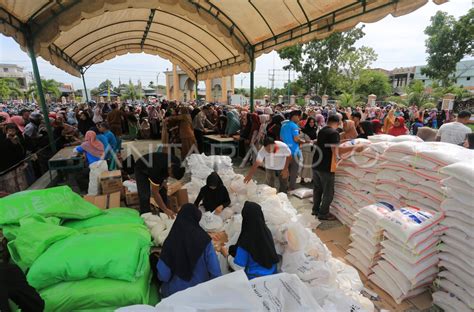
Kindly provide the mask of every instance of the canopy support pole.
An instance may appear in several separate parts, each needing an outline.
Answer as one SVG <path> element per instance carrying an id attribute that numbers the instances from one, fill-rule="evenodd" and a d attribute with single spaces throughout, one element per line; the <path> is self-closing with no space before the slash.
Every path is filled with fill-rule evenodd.
<path id="1" fill-rule="evenodd" d="M 34 49 L 34 41 L 30 33 L 27 37 L 28 45 L 28 50 L 32 65 L 34 77 L 36 82 L 37 90 L 42 112 L 44 116 L 44 120 L 46 127 L 48 135 L 51 150 L 54 154 L 56 151 L 56 147 L 53 135 L 52 127 L 51 126 L 48 115 L 49 115 L 49 111 L 45 100 L 43 88 L 41 79 L 36 58 L 36 55 Z"/>
<path id="2" fill-rule="evenodd" d="M 254 48 L 252 47 L 250 51 L 250 60 L 251 64 L 250 75 L 250 112 L 253 113 L 254 111 L 254 75 L 255 65 L 254 52 Z"/>
<path id="3" fill-rule="evenodd" d="M 89 98 L 86 85 L 84 74 L 86 72 L 81 68 L 80 72 L 81 74 L 84 88 L 85 98 L 86 98 L 86 102 L 89 102 Z"/>
<path id="4" fill-rule="evenodd" d="M 196 103 L 197 105 L 198 97 L 198 85 L 199 81 L 198 78 L 198 74 L 196 70 L 195 72 L 195 97 Z"/>

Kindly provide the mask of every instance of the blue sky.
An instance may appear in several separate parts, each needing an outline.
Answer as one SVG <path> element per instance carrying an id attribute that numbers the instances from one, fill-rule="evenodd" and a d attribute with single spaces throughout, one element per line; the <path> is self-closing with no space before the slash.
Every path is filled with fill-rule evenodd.
<path id="1" fill-rule="evenodd" d="M 440 10 L 445 11 L 457 17 L 466 13 L 473 5 L 473 0 L 451 0 L 450 2 L 437 6 L 430 1 L 427 5 L 408 15 L 396 18 L 389 16 L 375 23 L 365 25 L 366 36 L 356 44 L 372 47 L 378 55 L 378 60 L 371 66 L 392 69 L 396 67 L 420 65 L 425 63 L 426 56 L 424 42 L 426 38 L 423 32 L 425 28 L 430 22 L 430 17 Z M 116 85 L 121 78 L 122 82 L 126 82 L 131 78 L 135 83 L 140 79 L 144 85 L 152 80 L 156 83 L 157 75 L 159 84 L 165 84 L 164 71 L 172 68 L 171 62 L 158 57 L 144 54 L 130 54 L 114 58 L 109 61 L 92 66 L 86 73 L 86 82 L 88 88 L 96 87 L 101 82 L 108 78 Z M 0 35 L 0 63 L 13 63 L 22 66 L 27 70 L 31 71 L 31 62 L 27 55 L 13 39 Z M 257 58 L 256 71 L 255 73 L 256 86 L 269 86 L 269 71 L 273 69 L 280 69 L 287 63 L 278 57 L 276 51 Z M 82 82 L 79 78 L 69 75 L 40 58 L 38 61 L 41 75 L 46 78 L 73 84 L 75 88 L 82 88 Z M 282 87 L 288 78 L 288 72 L 277 70 L 275 74 L 275 87 Z M 235 87 L 249 87 L 249 74 L 241 74 L 236 76 Z M 296 77 L 293 72 L 290 77 Z M 199 87 L 205 87 L 202 82 Z"/>

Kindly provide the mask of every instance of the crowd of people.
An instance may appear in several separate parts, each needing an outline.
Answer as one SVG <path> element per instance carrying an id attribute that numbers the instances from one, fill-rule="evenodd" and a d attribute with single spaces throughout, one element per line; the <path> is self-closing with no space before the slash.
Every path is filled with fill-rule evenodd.
<path id="1" fill-rule="evenodd" d="M 84 153 L 88 166 L 100 159 L 106 159 L 111 167 L 116 166 L 113 155 L 120 152 L 122 140 L 149 139 L 160 139 L 163 146 L 179 144 L 181 161 L 191 152 L 204 152 L 204 134 L 211 133 L 237 138 L 239 156 L 253 164 L 261 164 L 265 153 L 262 149 L 265 138 L 272 138 L 281 155 L 285 155 L 287 149 L 280 146 L 282 141 L 289 150 L 292 158 L 287 163 L 272 165 L 266 164 L 268 185 L 273 185 L 278 177 L 281 191 L 290 191 L 296 188 L 296 182 L 311 183 L 313 179 L 313 157 L 319 131 L 328 125 L 329 117 L 335 115 L 341 120 L 336 128 L 341 142 L 378 134 L 387 134 L 395 136 L 411 134 L 416 135 L 426 141 L 440 141 L 464 145 L 471 149 L 474 143 L 470 128 L 466 126 L 472 116 L 466 111 L 460 112 L 457 117 L 451 112 L 443 110 L 421 110 L 414 106 L 402 109 L 396 105 L 383 107 L 350 108 L 342 109 L 330 106 L 290 107 L 280 104 L 257 107 L 253 113 L 246 107 L 211 104 L 198 106 L 194 102 L 185 104 L 164 100 L 157 104 L 129 106 L 125 103 L 85 103 L 74 105 L 53 104 L 47 117 L 50 121 L 57 150 L 70 145 L 80 145 L 76 152 Z M 47 159 L 52 156 L 48 148 L 49 143 L 43 115 L 38 109 L 14 109 L 3 105 L 0 109 L 0 122 L 1 126 L 0 147 L 11 152 L 0 154 L 0 183 L 10 186 L 14 176 L 16 190 L 29 183 L 28 178 L 18 178 L 18 171 L 22 171 L 22 160 L 30 154 L 35 161 L 34 171 L 29 180 L 47 171 Z M 172 147 L 171 151 L 174 155 L 176 150 Z"/>

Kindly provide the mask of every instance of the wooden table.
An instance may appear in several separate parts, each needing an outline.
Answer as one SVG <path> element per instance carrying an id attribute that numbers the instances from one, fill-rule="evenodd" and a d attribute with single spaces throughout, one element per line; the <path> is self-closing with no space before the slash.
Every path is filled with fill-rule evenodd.
<path id="1" fill-rule="evenodd" d="M 57 152 L 53 157 L 48 160 L 48 163 L 50 178 L 52 181 L 52 170 L 58 170 L 71 171 L 80 170 L 84 168 L 84 164 L 82 155 L 75 153 L 74 150 L 76 146 L 69 146 L 71 147 L 66 147 Z"/>
<path id="2" fill-rule="evenodd" d="M 223 137 L 220 135 L 214 134 L 212 135 L 204 135 L 204 142 L 205 150 L 206 154 L 217 155 L 223 155 L 225 151 L 230 151 L 231 156 L 238 156 L 238 144 L 234 137 Z"/>

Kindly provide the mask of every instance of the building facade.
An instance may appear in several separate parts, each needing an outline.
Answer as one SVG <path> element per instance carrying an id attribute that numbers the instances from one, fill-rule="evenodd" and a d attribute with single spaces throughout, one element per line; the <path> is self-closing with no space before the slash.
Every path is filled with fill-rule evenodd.
<path id="1" fill-rule="evenodd" d="M 0 78 L 12 78 L 17 80 L 19 85 L 19 89 L 22 91 L 26 91 L 28 89 L 28 85 L 33 81 L 32 73 L 30 72 L 25 72 L 23 67 L 21 67 L 15 64 L 0 64 Z"/>
<path id="2" fill-rule="evenodd" d="M 176 65 L 173 65 L 173 71 L 165 71 L 166 79 L 166 94 L 168 99 L 170 100 L 189 101 L 195 99 L 195 81 L 193 80 L 183 71 Z M 232 76 L 221 77 L 221 78 L 208 79 L 204 82 L 206 83 L 205 100 L 208 102 L 212 102 L 229 103 L 229 99 L 234 93 L 234 77 Z M 198 91 L 198 96 L 201 98 L 202 93 Z"/>
<path id="3" fill-rule="evenodd" d="M 467 60 L 459 62 L 456 66 L 456 71 L 453 76 L 456 85 L 461 86 L 470 91 L 474 91 L 474 60 Z M 421 74 L 421 69 L 425 66 L 416 66 L 415 79 L 420 80 L 424 83 L 426 87 L 430 87 L 433 82 L 431 79 L 426 76 Z"/>

